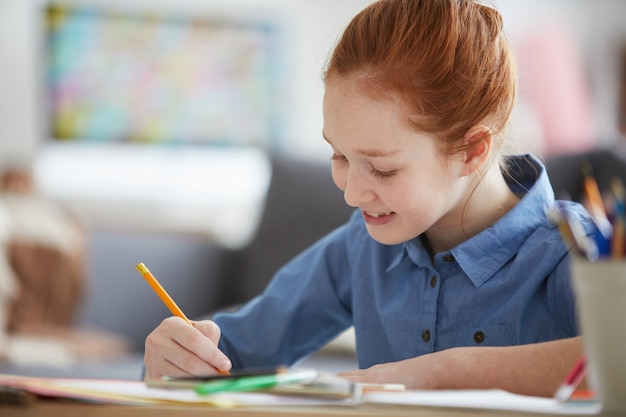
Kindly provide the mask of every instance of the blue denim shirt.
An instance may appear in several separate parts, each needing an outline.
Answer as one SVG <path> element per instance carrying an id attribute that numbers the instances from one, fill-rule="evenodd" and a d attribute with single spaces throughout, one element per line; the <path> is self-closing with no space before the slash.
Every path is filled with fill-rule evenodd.
<path id="1" fill-rule="evenodd" d="M 369 236 L 359 210 L 344 225 L 323 238 L 280 269 L 264 292 L 234 313 L 219 314 L 214 318 L 222 331 L 220 347 L 231 359 L 235 367 L 244 367 L 281 364 L 290 365 L 320 348 L 352 324 L 355 329 L 359 367 L 365 368 L 375 364 L 401 360 L 457 346 L 505 346 L 547 341 L 577 335 L 574 295 L 570 287 L 568 253 L 557 228 L 546 216 L 546 208 L 554 203 L 554 196 L 544 166 L 530 155 L 508 158 L 509 187 L 523 199 L 495 224 L 449 251 L 436 254 L 433 261 L 418 237 L 399 245 L 382 245 Z M 583 208 L 576 203 L 566 202 L 566 207 L 591 232 L 593 225 Z"/>

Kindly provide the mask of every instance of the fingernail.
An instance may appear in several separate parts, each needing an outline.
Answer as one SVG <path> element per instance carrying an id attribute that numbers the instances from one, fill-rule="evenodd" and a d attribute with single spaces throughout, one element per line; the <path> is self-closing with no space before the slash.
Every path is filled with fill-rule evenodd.
<path id="1" fill-rule="evenodd" d="M 226 372 L 231 369 L 232 365 L 231 361 L 227 359 L 225 359 L 222 363 L 220 367 L 220 370 L 226 371 Z"/>

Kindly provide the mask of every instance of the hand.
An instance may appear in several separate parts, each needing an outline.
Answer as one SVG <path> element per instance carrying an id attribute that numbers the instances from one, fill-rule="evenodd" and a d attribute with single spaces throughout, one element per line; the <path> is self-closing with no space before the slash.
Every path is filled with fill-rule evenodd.
<path id="1" fill-rule="evenodd" d="M 438 364 L 438 360 L 431 354 L 396 362 L 392 362 L 375 365 L 369 368 L 342 372 L 337 375 L 355 382 L 381 384 L 385 383 L 390 384 L 403 384 L 409 389 L 435 389 L 440 388 L 440 383 L 437 378 L 438 374 L 435 368 Z"/>
<path id="2" fill-rule="evenodd" d="M 159 378 L 163 376 L 170 376 L 174 377 L 207 375 L 214 374 L 219 371 L 229 371 L 232 365 L 229 359 L 217 348 L 220 337 L 220 329 L 214 322 L 209 320 L 193 322 L 193 326 L 189 326 L 185 321 L 178 317 L 168 317 L 146 338 L 145 347 L 144 362 L 146 369 L 145 378 Z"/>
<path id="3" fill-rule="evenodd" d="M 552 341 L 512 346 L 456 347 L 401 361 L 381 364 L 366 369 L 343 372 L 338 375 L 356 382 L 371 383 L 396 383 L 403 384 L 409 389 L 500 389 L 524 395 L 552 397 L 572 367 L 584 353 L 582 336 Z M 584 380 L 580 387 L 587 387 Z"/>

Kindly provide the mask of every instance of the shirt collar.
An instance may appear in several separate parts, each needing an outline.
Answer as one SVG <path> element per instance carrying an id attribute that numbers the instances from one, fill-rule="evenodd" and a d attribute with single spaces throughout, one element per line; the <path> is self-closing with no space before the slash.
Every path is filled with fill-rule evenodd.
<path id="1" fill-rule="evenodd" d="M 449 251 L 474 285 L 479 287 L 492 277 L 507 262 L 515 255 L 531 233 L 546 220 L 545 207 L 554 202 L 554 195 L 544 165 L 531 155 L 506 157 L 505 162 L 507 171 L 504 175 L 508 185 L 513 192 L 521 197 L 519 202 L 495 224 L 457 246 Z M 404 243 L 404 248 L 392 262 L 388 269 L 396 267 L 408 257 L 419 266 L 432 265 L 429 256 L 418 237 Z M 437 254 L 442 257 L 448 253 Z"/>

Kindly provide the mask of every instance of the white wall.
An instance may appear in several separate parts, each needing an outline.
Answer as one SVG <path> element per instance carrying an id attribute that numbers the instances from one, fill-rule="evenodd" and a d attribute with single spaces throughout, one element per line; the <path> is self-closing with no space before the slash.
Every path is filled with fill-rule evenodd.
<path id="1" fill-rule="evenodd" d="M 11 0 L 0 0 L 0 144 L 0 161 L 6 162 L 29 157 L 41 135 L 38 119 L 38 91 L 36 83 L 37 78 L 35 61 L 37 57 L 37 51 L 35 41 L 35 35 L 36 25 L 32 18 L 33 14 L 33 7 L 30 3 Z"/>

